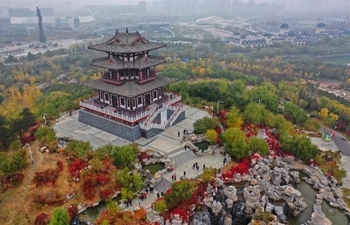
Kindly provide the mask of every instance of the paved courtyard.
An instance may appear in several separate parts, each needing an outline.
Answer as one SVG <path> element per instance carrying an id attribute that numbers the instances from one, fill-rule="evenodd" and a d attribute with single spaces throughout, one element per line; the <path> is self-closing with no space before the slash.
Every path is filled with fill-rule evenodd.
<path id="1" fill-rule="evenodd" d="M 157 197 L 157 193 L 165 192 L 173 183 L 171 176 L 176 174 L 177 180 L 186 173 L 186 178 L 194 178 L 203 173 L 203 164 L 207 167 L 222 168 L 224 156 L 218 153 L 219 151 L 224 149 L 217 150 L 215 155 L 199 157 L 189 150 L 185 151 L 184 145 L 181 141 L 184 128 L 190 132 L 193 131 L 193 123 L 198 119 L 209 116 L 208 112 L 188 106 L 186 106 L 186 119 L 175 125 L 166 129 L 150 142 L 146 140 L 138 140 L 138 142 L 146 144 L 142 148 L 155 150 L 163 153 L 176 162 L 176 168 L 170 173 L 163 176 L 163 181 L 158 184 L 154 189 L 154 193 L 150 193 L 147 198 L 142 201 L 139 199 L 133 199 L 133 206 L 129 206 L 128 209 L 132 210 L 136 207 L 141 206 L 148 209 Z M 74 111 L 72 115 L 66 114 L 59 118 L 54 126 L 56 132 L 58 137 L 67 137 L 78 140 L 89 141 L 94 148 L 107 144 L 120 145 L 126 145 L 132 143 L 127 140 L 93 127 L 83 124 L 78 121 L 78 111 Z M 196 161 L 199 165 L 199 170 L 193 169 L 193 165 Z M 178 134 L 179 130 L 181 134 L 179 138 Z"/>

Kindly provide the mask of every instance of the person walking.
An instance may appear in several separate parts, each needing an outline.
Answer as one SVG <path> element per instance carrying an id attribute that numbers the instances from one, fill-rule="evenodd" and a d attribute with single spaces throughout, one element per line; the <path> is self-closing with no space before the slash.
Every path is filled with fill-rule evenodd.
<path id="1" fill-rule="evenodd" d="M 187 144 L 184 145 L 184 149 L 186 152 L 187 148 Z"/>
<path id="2" fill-rule="evenodd" d="M 180 137 L 180 131 L 178 131 L 178 137 Z"/>
<path id="3" fill-rule="evenodd" d="M 160 193 L 157 193 L 157 198 L 160 198 Z"/>
<path id="4" fill-rule="evenodd" d="M 206 166 L 205 165 L 204 163 L 203 165 L 203 171 L 204 171 Z"/>
<path id="5" fill-rule="evenodd" d="M 174 176 L 172 174 L 171 178 L 173 182 L 174 180 Z"/>
<path id="6" fill-rule="evenodd" d="M 197 173 L 199 170 L 199 165 L 197 163 L 196 169 L 197 167 Z"/>
<path id="7" fill-rule="evenodd" d="M 184 173 L 184 177 L 186 177 L 186 171 L 184 171 L 183 175 Z"/>
<path id="8" fill-rule="evenodd" d="M 174 179 L 176 182 L 176 174 L 174 174 Z"/>

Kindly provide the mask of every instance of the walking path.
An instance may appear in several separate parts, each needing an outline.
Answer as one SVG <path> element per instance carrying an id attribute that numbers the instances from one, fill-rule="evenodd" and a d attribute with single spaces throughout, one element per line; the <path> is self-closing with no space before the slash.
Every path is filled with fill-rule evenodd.
<path id="1" fill-rule="evenodd" d="M 9 220 L 6 223 L 10 225 L 17 224 L 15 221 L 17 215 L 18 216 L 20 214 L 19 210 L 24 202 L 28 200 L 27 198 L 28 192 L 29 187 L 30 189 L 30 185 L 34 177 L 35 171 L 36 173 L 38 169 L 43 162 L 44 158 L 43 154 L 38 151 L 33 151 L 33 153 L 34 165 L 28 165 L 32 168 L 30 168 L 29 176 L 25 177 L 25 179 L 24 181 L 26 185 L 22 188 L 24 189 L 21 195 L 21 197 L 20 199 L 12 209 L 11 208 Z"/>
<path id="2" fill-rule="evenodd" d="M 198 157 L 196 156 L 185 162 L 180 165 L 177 164 L 177 167 L 171 172 L 163 176 L 163 180 L 155 186 L 153 193 L 148 193 L 147 198 L 143 200 L 139 199 L 134 199 L 132 202 L 133 205 L 126 208 L 125 210 L 131 210 L 131 211 L 136 209 L 140 206 L 148 210 L 157 198 L 157 193 L 166 192 L 171 186 L 173 182 L 179 181 L 181 176 L 183 176 L 185 170 L 186 172 L 186 178 L 192 179 L 195 178 L 203 173 L 203 163 L 208 168 L 210 167 L 217 168 L 217 169 L 222 167 L 224 158 L 222 154 L 220 154 L 220 150 L 223 150 L 223 148 L 218 148 L 215 155 L 209 155 L 201 157 L 201 156 Z M 170 157 L 171 160 L 179 156 L 184 155 L 195 154 L 189 150 L 185 151 L 182 147 L 183 150 L 173 157 L 174 158 Z M 193 169 L 193 164 L 197 162 L 199 166 L 199 170 Z M 177 181 L 171 181 L 171 176 L 175 174 L 177 177 Z"/>

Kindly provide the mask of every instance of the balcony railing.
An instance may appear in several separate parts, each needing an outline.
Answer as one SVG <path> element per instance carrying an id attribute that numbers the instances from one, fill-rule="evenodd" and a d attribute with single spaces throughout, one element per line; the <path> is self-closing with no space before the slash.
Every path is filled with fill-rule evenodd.
<path id="1" fill-rule="evenodd" d="M 95 111 L 111 117 L 111 118 L 118 119 L 130 122 L 130 123 L 134 123 L 150 115 L 150 114 L 154 112 L 151 110 L 147 110 L 139 112 L 131 113 L 125 111 L 121 111 L 115 108 L 110 106 L 104 107 L 99 106 L 95 103 L 89 99 L 90 100 L 82 101 L 80 102 L 80 106 L 86 109 Z"/>
<path id="2" fill-rule="evenodd" d="M 99 97 L 97 96 L 85 100 L 80 102 L 80 106 L 85 109 L 110 118 L 112 119 L 125 121 L 132 124 L 136 124 L 138 121 L 143 121 L 139 123 L 141 129 L 148 130 L 154 128 L 160 129 L 164 129 L 168 126 L 173 124 L 181 112 L 184 111 L 184 106 L 181 104 L 174 104 L 181 101 L 181 96 L 175 94 L 169 93 L 164 93 L 164 97 L 161 102 L 161 108 L 157 107 L 149 108 L 145 107 L 136 111 L 129 111 L 115 108 L 105 103 L 99 101 Z M 171 109 L 169 110 L 175 111 L 168 120 L 163 124 L 152 123 L 161 110 Z M 156 103 L 160 106 L 160 101 Z"/>

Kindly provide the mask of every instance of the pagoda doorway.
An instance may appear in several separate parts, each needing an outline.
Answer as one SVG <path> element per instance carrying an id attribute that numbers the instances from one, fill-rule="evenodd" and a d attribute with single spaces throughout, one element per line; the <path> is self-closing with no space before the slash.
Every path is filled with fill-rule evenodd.
<path id="1" fill-rule="evenodd" d="M 150 104 L 150 93 L 146 94 L 145 95 L 145 104 L 148 105 Z"/>

